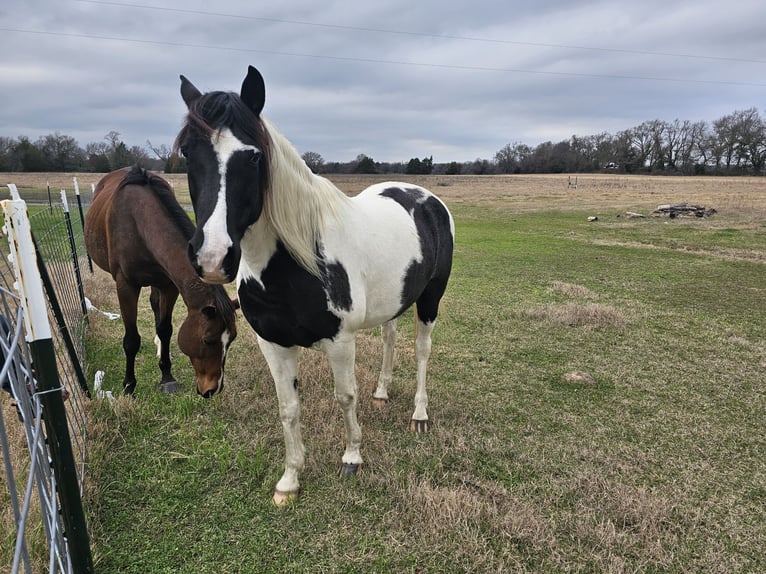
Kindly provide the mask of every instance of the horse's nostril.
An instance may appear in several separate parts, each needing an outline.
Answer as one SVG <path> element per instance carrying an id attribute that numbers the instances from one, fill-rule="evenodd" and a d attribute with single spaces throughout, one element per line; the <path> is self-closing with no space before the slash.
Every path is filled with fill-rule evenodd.
<path id="1" fill-rule="evenodd" d="M 198 391 L 198 394 L 200 394 L 200 396 L 206 399 L 208 399 L 212 397 L 215 393 L 214 390 L 209 390 L 203 393 Z"/>

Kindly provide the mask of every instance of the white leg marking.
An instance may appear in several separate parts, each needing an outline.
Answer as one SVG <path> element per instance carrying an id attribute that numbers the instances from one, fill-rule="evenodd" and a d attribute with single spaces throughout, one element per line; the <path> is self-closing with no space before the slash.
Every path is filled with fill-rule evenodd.
<path id="1" fill-rule="evenodd" d="M 346 447 L 342 459 L 343 464 L 358 465 L 364 463 L 360 451 L 362 434 L 357 417 L 357 384 L 354 370 L 355 366 L 355 335 L 342 335 L 326 346 L 326 352 L 334 376 L 335 386 L 335 397 L 341 408 L 344 420 L 346 433 Z"/>
<path id="2" fill-rule="evenodd" d="M 156 346 L 157 352 L 156 350 L 157 358 L 161 358 L 161 341 L 158 335 L 156 333 L 154 337 L 154 342 Z"/>
<path id="3" fill-rule="evenodd" d="M 435 321 L 429 325 L 418 320 L 418 331 L 415 343 L 416 348 L 417 372 L 417 387 L 414 401 L 415 409 L 412 418 L 413 420 L 422 421 L 428 420 L 427 410 L 428 400 L 426 389 L 426 376 L 427 366 L 431 350 L 431 334 L 435 325 Z"/>
<path id="4" fill-rule="evenodd" d="M 382 324 L 383 355 L 382 366 L 379 377 L 377 387 L 372 397 L 386 402 L 389 398 L 387 389 L 392 380 L 395 357 L 395 347 L 397 320 L 393 319 Z"/>
<path id="5" fill-rule="evenodd" d="M 300 405 L 298 393 L 296 386 L 298 359 L 300 352 L 298 347 L 286 348 L 269 342 L 258 337 L 258 342 L 274 379 L 279 405 L 280 418 L 282 423 L 285 443 L 285 469 L 283 475 L 276 485 L 276 490 L 282 493 L 293 494 L 299 491 L 299 475 L 304 466 L 304 447 L 301 434 L 300 423 Z"/>

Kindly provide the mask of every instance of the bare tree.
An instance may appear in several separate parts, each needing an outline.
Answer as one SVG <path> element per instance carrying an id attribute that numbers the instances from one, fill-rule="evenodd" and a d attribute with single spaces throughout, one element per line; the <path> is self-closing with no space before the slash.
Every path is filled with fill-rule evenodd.
<path id="1" fill-rule="evenodd" d="M 309 168 L 315 173 L 321 173 L 323 167 L 325 163 L 321 155 L 316 152 L 308 151 L 303 153 L 301 157 Z"/>

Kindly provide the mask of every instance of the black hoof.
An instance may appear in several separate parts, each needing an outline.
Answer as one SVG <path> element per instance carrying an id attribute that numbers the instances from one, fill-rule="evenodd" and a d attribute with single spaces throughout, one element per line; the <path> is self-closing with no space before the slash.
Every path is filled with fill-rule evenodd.
<path id="1" fill-rule="evenodd" d="M 410 424 L 410 431 L 418 433 L 424 433 L 429 431 L 429 420 L 421 420 L 411 419 Z"/>
<path id="2" fill-rule="evenodd" d="M 176 381 L 169 381 L 160 384 L 160 387 L 163 393 L 168 394 L 172 394 L 178 392 L 180 389 L 180 384 Z"/>
<path id="3" fill-rule="evenodd" d="M 343 477 L 348 477 L 355 476 L 360 468 L 360 464 L 353 464 L 343 463 L 339 474 Z"/>
<path id="4" fill-rule="evenodd" d="M 126 396 L 133 396 L 136 385 L 136 383 L 132 383 L 124 386 L 123 394 Z"/>

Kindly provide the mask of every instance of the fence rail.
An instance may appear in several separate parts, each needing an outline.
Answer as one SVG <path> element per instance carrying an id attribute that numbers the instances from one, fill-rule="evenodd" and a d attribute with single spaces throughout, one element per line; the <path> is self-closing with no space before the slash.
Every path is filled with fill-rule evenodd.
<path id="1" fill-rule="evenodd" d="M 61 205 L 52 203 L 30 215 L 26 204 L 16 195 L 2 202 L 7 240 L 0 267 L 0 384 L 4 392 L 0 398 L 0 445 L 7 488 L 0 488 L 0 508 L 10 508 L 10 519 L 0 516 L 0 520 L 11 523 L 12 552 L 0 547 L 0 570 L 4 570 L 7 561 L 11 574 L 19 572 L 84 573 L 93 571 L 87 526 L 81 500 L 85 478 L 88 386 L 84 374 L 83 334 L 87 323 L 87 310 L 80 271 L 87 258 L 84 247 L 82 217 L 69 218 L 67 195 L 62 190 Z M 40 522 L 44 531 L 45 544 L 41 545 L 29 532 L 39 532 Z M 77 204 L 83 210 L 78 189 Z"/>

